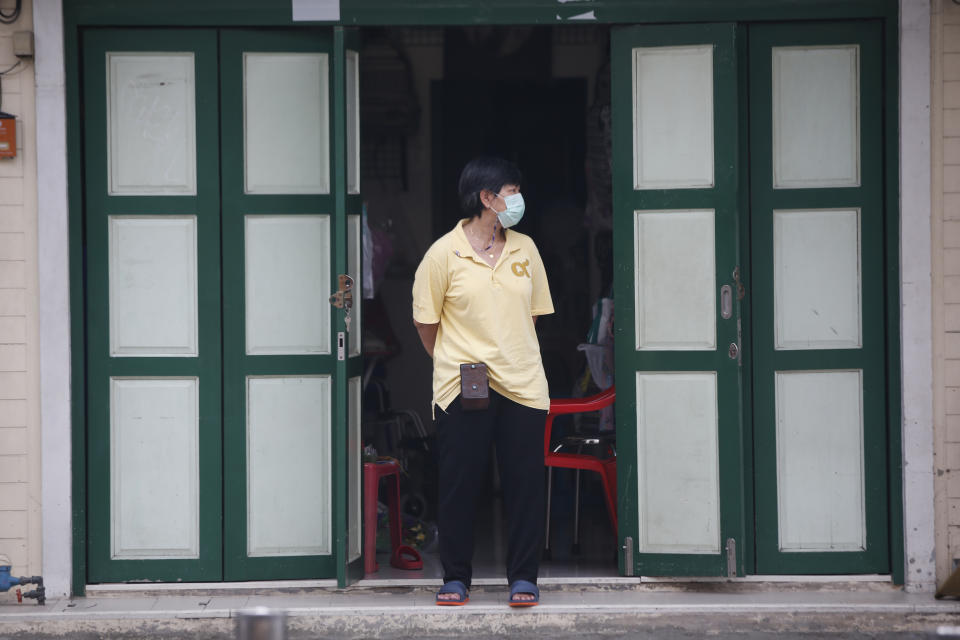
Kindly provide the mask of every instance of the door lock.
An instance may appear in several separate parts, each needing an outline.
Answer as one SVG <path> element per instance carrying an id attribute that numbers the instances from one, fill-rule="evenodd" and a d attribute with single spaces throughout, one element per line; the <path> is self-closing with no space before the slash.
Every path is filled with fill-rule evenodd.
<path id="1" fill-rule="evenodd" d="M 338 290 L 329 297 L 330 304 L 336 308 L 351 308 L 353 303 L 353 290 L 354 280 L 349 276 L 341 273 L 338 277 Z"/>
<path id="2" fill-rule="evenodd" d="M 728 354 L 730 359 L 737 360 L 738 358 L 740 349 L 737 343 L 730 343 L 728 350 Z"/>
<path id="3" fill-rule="evenodd" d="M 345 310 L 345 315 L 344 319 L 347 333 L 350 331 L 351 321 L 351 313 L 353 305 L 353 295 L 354 279 L 348 275 L 341 273 L 338 277 L 338 290 L 331 295 L 328 300 L 331 305 L 336 308 Z"/>

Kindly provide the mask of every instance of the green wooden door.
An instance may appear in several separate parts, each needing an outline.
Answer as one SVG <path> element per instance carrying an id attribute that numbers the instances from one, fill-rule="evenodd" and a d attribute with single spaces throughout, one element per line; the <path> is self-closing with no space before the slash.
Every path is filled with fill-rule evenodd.
<path id="1" fill-rule="evenodd" d="M 612 35 L 614 239 L 615 262 L 618 489 L 622 572 L 628 575 L 723 575 L 743 573 L 742 561 L 736 561 L 744 540 L 744 477 L 741 410 L 741 372 L 738 331 L 740 308 L 737 292 L 738 244 L 738 113 L 737 26 L 710 25 L 617 28 Z"/>
<path id="2" fill-rule="evenodd" d="M 215 31 L 88 30 L 83 33 L 84 177 L 87 343 L 88 578 L 92 583 L 132 580 L 221 580 L 222 473 L 221 469 L 220 226 L 217 70 L 217 36 Z"/>
<path id="3" fill-rule="evenodd" d="M 329 577 L 347 578 L 347 564 L 359 566 L 360 546 L 360 211 L 357 150 L 357 49 L 347 51 L 342 29 L 302 30 L 233 30 L 221 32 L 221 118 L 224 282 L 225 524 L 225 579 L 230 580 Z M 338 289 L 339 274 L 349 274 L 356 285 L 348 332 L 344 310 L 333 308 L 327 298 Z"/>
<path id="4" fill-rule="evenodd" d="M 889 567 L 884 285 L 883 122 L 881 24 L 873 22 L 750 26 L 750 205 L 752 284 L 749 288 L 753 331 L 757 573 L 888 573 Z"/>
<path id="5" fill-rule="evenodd" d="M 286 30 L 94 30 L 84 33 L 88 354 L 90 581 L 339 578 L 341 585 L 359 576 L 361 531 L 360 432 L 361 355 L 358 47 L 342 28 Z M 350 308 L 334 308 L 327 299 L 343 282 L 352 282 Z"/>
<path id="6" fill-rule="evenodd" d="M 336 536 L 335 546 L 338 584 L 342 587 L 364 577 L 362 554 L 363 526 L 363 480 L 361 422 L 364 365 L 362 354 L 362 253 L 363 202 L 360 192 L 360 35 L 358 30 L 335 27 L 333 31 L 334 157 L 341 159 L 335 163 L 334 175 L 336 232 L 334 238 L 334 273 L 349 275 L 353 282 L 354 294 L 348 322 L 345 311 L 336 312 L 338 339 L 345 347 L 344 357 L 338 356 L 335 378 L 337 385 L 336 391 L 335 422 L 341 426 L 335 430 L 334 451 L 335 486 L 339 487 L 334 500 Z"/>
<path id="7" fill-rule="evenodd" d="M 614 161 L 615 284 L 617 303 L 618 459 L 622 571 L 630 575 L 885 573 L 890 570 L 888 432 L 886 401 L 884 206 L 881 24 L 864 22 L 640 27 L 616 30 L 612 42 Z"/>

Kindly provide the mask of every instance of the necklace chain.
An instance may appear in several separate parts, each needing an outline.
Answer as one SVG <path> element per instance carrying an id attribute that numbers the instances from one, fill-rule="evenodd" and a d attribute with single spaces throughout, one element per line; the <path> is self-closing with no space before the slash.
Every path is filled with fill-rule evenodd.
<path id="1" fill-rule="evenodd" d="M 490 242 L 482 251 L 486 252 L 490 250 L 493 245 L 495 244 L 496 238 L 497 227 L 497 223 L 495 222 Z M 471 227 L 471 233 L 476 239 L 476 236 L 473 231 L 472 226 Z"/>

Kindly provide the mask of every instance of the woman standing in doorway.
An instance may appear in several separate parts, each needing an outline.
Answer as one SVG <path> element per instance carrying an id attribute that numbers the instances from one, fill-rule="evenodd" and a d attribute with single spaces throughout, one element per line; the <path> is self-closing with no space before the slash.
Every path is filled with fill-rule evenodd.
<path id="1" fill-rule="evenodd" d="M 510 229 L 524 214 L 520 171 L 510 162 L 496 158 L 479 157 L 469 162 L 460 174 L 459 191 L 463 212 L 468 216 L 430 247 L 417 270 L 413 288 L 413 319 L 425 348 L 433 359 L 433 400 L 439 447 L 439 509 L 440 551 L 445 580 L 435 599 L 439 605 L 465 605 L 471 583 L 475 511 L 487 468 L 490 447 L 495 445 L 508 527 L 507 573 L 511 606 L 532 606 L 539 602 L 537 579 L 544 527 L 543 429 L 550 401 L 534 324 L 537 316 L 554 312 L 543 263 L 531 238 Z M 489 382 L 489 402 L 486 408 L 470 410 L 469 403 L 461 403 L 461 364 L 485 363 Z"/>

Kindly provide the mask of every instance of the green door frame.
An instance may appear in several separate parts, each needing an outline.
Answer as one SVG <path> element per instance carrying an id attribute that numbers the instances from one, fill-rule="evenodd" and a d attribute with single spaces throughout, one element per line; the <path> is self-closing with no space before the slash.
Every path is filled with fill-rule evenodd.
<path id="1" fill-rule="evenodd" d="M 84 205 L 80 48 L 84 29 L 97 26 L 251 26 L 294 26 L 290 0 L 208 0 L 200 4 L 187 0 L 132 0 L 119 4 L 112 0 L 76 0 L 63 6 L 67 131 L 67 163 L 70 253 L 71 362 L 73 571 L 72 592 L 83 596 L 87 579 L 87 550 L 86 426 L 89 414 L 86 399 L 86 346 L 85 255 L 87 247 L 82 213 Z M 899 121 L 899 2 L 895 0 L 690 0 L 665 3 L 660 0 L 599 0 L 558 4 L 553 0 L 465 0 L 452 7 L 447 0 L 342 0 L 339 24 L 348 26 L 527 24 L 557 25 L 825 20 L 876 18 L 883 22 L 884 132 L 896 133 Z M 888 478 L 892 574 L 897 585 L 904 581 L 900 367 L 899 230 L 899 142 L 896 135 L 887 135 L 885 151 L 885 295 L 887 363 L 887 447 L 891 453 Z M 591 11 L 595 20 L 577 18 Z"/>

